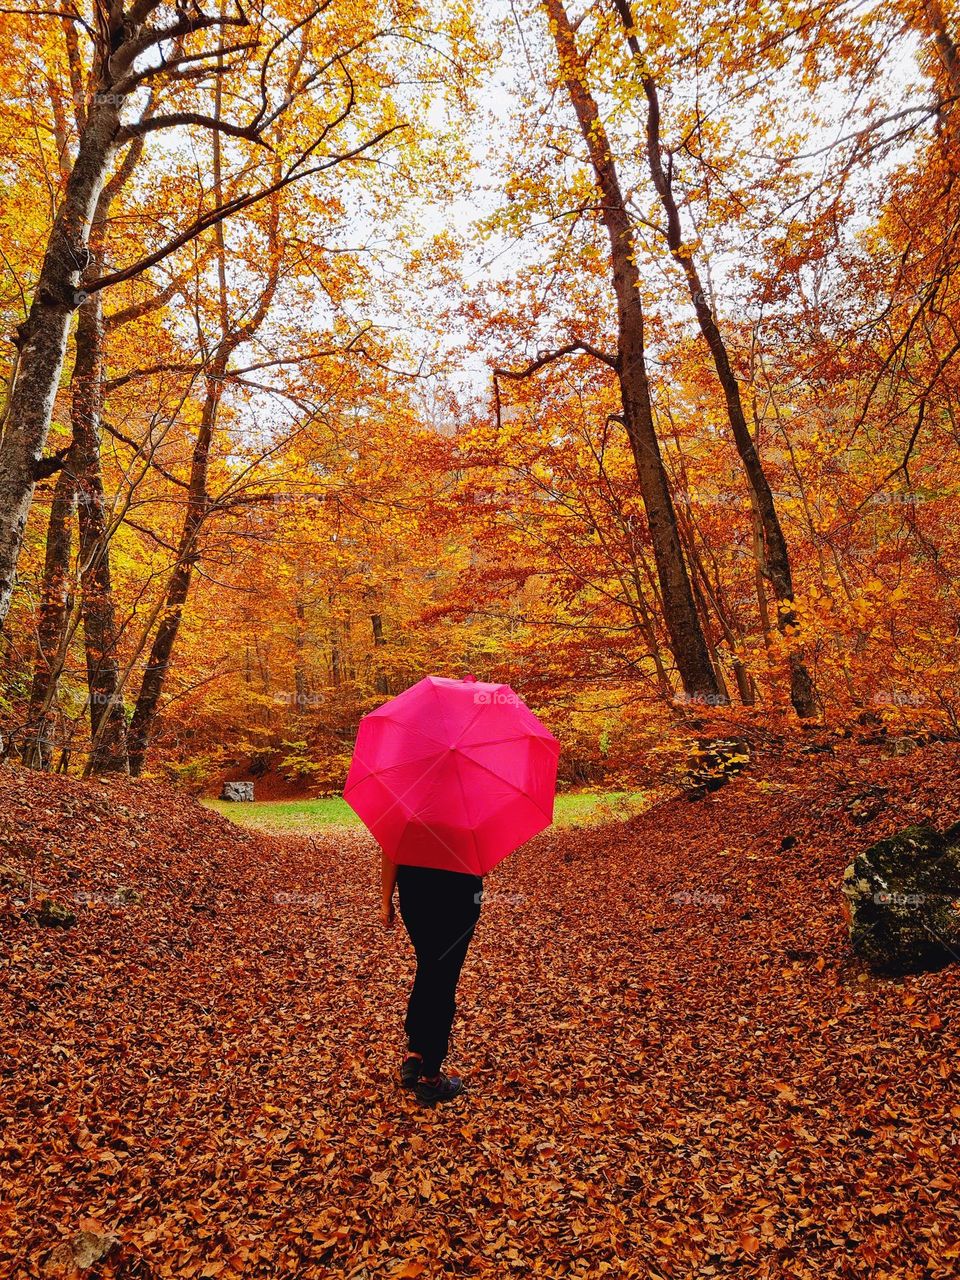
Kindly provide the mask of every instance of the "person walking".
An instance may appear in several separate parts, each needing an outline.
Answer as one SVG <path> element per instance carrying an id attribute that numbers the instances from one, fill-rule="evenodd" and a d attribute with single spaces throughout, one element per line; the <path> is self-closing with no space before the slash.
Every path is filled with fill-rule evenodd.
<path id="1" fill-rule="evenodd" d="M 374 837 L 381 851 L 382 921 L 388 930 L 394 925 L 394 890 L 398 891 L 400 913 L 416 954 L 417 968 L 405 1019 L 408 1050 L 400 1072 L 401 1083 L 427 1105 L 452 1098 L 463 1092 L 463 1081 L 441 1071 L 456 1010 L 456 985 L 479 917 L 484 877 L 508 855 L 552 823 L 560 743 L 507 684 L 479 681 L 470 673 L 459 679 L 429 675 L 361 717 L 343 795 Z"/>
<path id="2" fill-rule="evenodd" d="M 451 1030 L 456 1012 L 456 987 L 480 915 L 483 881 L 479 875 L 425 866 L 396 865 L 381 850 L 382 924 L 390 930 L 395 922 L 394 891 L 396 887 L 401 918 L 416 954 L 417 970 L 410 993 L 404 1025 L 407 1041 L 407 1054 L 401 1066 L 400 1079 L 403 1087 L 414 1091 L 417 1101 L 429 1105 L 454 1098 L 464 1090 L 463 1081 L 440 1070 L 448 1051 Z"/>

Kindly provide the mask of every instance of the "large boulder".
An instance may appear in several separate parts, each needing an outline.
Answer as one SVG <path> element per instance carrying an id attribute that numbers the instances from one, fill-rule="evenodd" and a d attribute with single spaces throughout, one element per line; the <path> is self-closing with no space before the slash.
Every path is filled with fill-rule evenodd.
<path id="1" fill-rule="evenodd" d="M 953 961 L 960 961 L 960 822 L 941 833 L 926 826 L 911 826 L 862 850 L 844 873 L 842 885 L 853 949 L 875 972 L 891 975 L 938 969 Z"/>
<path id="2" fill-rule="evenodd" d="M 228 781 L 223 783 L 220 799 L 225 801 L 252 802 L 254 798 L 254 782 Z"/>

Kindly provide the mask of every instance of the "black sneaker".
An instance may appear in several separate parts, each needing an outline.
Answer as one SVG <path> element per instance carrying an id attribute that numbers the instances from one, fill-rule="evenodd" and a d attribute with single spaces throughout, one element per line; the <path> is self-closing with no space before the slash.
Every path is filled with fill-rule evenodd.
<path id="1" fill-rule="evenodd" d="M 404 1089 L 414 1089 L 419 1078 L 422 1067 L 422 1059 L 414 1056 L 410 1056 L 403 1061 L 400 1071 L 401 1084 Z"/>
<path id="2" fill-rule="evenodd" d="M 418 1101 L 427 1105 L 432 1105 L 437 1102 L 451 1099 L 461 1093 L 464 1088 L 462 1080 L 456 1076 L 449 1077 L 441 1072 L 437 1081 L 433 1083 L 426 1080 L 422 1077 L 418 1079 L 415 1090 L 415 1095 Z"/>

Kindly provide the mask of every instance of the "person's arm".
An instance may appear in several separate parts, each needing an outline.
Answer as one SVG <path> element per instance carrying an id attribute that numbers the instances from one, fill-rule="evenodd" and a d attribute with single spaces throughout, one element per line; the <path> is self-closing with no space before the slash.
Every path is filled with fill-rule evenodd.
<path id="1" fill-rule="evenodd" d="M 381 850 L 381 887 L 382 891 L 381 920 L 384 927 L 388 929 L 393 926 L 395 917 L 393 895 L 396 879 L 396 866 L 389 858 L 383 850 Z"/>

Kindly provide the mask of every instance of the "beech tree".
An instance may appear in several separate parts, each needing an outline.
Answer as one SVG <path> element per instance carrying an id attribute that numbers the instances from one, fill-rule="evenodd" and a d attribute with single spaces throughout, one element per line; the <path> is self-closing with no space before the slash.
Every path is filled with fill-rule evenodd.
<path id="1" fill-rule="evenodd" d="M 214 14 L 152 0 L 106 6 L 96 0 L 93 24 L 67 14 L 91 45 L 89 82 L 84 89 L 87 106 L 75 156 L 65 181 L 27 317 L 17 329 L 17 357 L 0 453 L 0 625 L 9 611 L 18 559 L 36 480 L 43 474 L 43 454 L 73 315 L 90 294 L 136 276 L 231 215 L 302 179 L 364 152 L 401 126 L 396 123 L 330 154 L 324 147 L 354 106 L 347 75 L 346 95 L 300 153 L 285 159 L 280 176 L 265 184 L 247 186 L 224 205 L 210 204 L 161 245 L 132 264 L 89 280 L 85 277 L 92 260 L 88 239 L 98 200 L 117 153 L 147 135 L 188 126 L 210 131 L 266 149 L 295 102 L 315 88 L 326 89 L 326 76 L 343 66 L 343 48 L 315 64 L 302 65 L 292 89 L 274 101 L 273 66 L 293 33 L 316 21 L 330 3 L 284 20 L 277 35 L 277 15 L 263 4 L 250 14 L 238 4 Z M 238 74 L 257 87 L 258 102 L 243 119 L 216 118 L 188 103 L 186 109 L 163 110 L 162 91 L 202 81 L 212 62 L 218 78 Z M 161 98 L 157 109 L 144 115 L 140 98 L 148 85 Z M 122 117 L 140 106 L 141 115 L 125 124 Z M 245 156 L 239 163 L 246 173 L 250 162 Z M 238 34 L 232 44 L 226 37 L 231 30 Z M 211 43 L 204 43 L 205 33 L 215 33 Z"/>
<path id="2" fill-rule="evenodd" d="M 618 347 L 615 357 L 603 356 L 616 372 L 622 396 L 624 426 L 632 449 L 649 524 L 666 622 L 672 640 L 673 654 L 686 695 L 719 703 L 727 701 L 710 659 L 682 551 L 673 504 L 654 423 L 645 353 L 644 320 L 637 263 L 637 248 L 611 148 L 595 101 L 586 83 L 586 72 L 565 7 L 559 0 L 545 0 L 544 7 L 556 45 L 562 74 L 586 144 L 601 197 L 599 212 L 609 236 L 613 287 L 616 296 Z"/>
<path id="3" fill-rule="evenodd" d="M 700 330 L 710 351 L 725 400 L 730 427 L 748 484 L 760 533 L 759 571 L 770 582 L 776 599 L 777 627 L 788 638 L 792 704 L 800 717 L 812 717 L 818 710 L 813 684 L 800 651 L 790 638 L 797 625 L 790 559 L 774 497 L 746 420 L 739 385 L 721 329 L 716 317 L 689 240 L 685 237 L 673 183 L 673 155 L 669 152 L 665 161 L 661 127 L 661 104 L 655 77 L 644 70 L 644 54 L 639 42 L 629 0 L 613 0 L 631 53 L 636 61 L 647 104 L 646 139 L 646 158 L 651 180 L 659 198 L 666 221 L 664 229 L 666 243 L 675 261 L 681 266 Z"/>
<path id="4" fill-rule="evenodd" d="M 18 0 L 0 7 L 0 305 L 7 337 L 0 408 L 7 489 L 30 455 L 35 489 L 0 649 L 0 749 L 48 769 L 164 773 L 206 785 L 229 763 L 336 790 L 359 714 L 431 670 L 464 669 L 512 684 L 555 717 L 571 754 L 570 779 L 633 784 L 635 763 L 681 726 L 699 733 L 703 704 L 737 700 L 759 719 L 869 711 L 891 723 L 931 714 L 960 725 L 956 502 L 960 433 L 956 15 L 947 1 L 723 5 L 536 0 L 473 11 L 490 43 L 472 37 L 470 7 L 330 0 L 304 12 L 287 3 L 86 7 L 46 13 Z M 128 85 L 86 226 L 71 298 L 37 293 L 45 252 L 65 264 L 63 207 L 90 168 L 100 87 Z M 55 329 L 66 322 L 46 443 L 21 451 Z M 118 53 L 138 11 L 145 45 L 122 79 Z M 200 24 L 151 46 L 147 33 Z"/>

